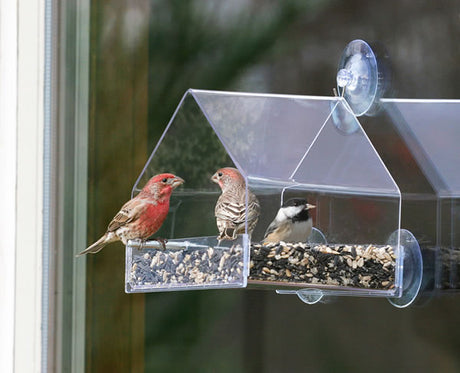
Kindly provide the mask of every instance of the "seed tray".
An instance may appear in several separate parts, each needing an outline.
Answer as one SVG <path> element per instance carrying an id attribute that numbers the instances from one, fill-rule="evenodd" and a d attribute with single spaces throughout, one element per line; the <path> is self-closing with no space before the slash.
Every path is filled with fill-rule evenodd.
<path id="1" fill-rule="evenodd" d="M 382 290 L 389 290 L 395 288 L 395 274 L 396 258 L 393 246 L 389 245 L 314 245 L 303 243 L 282 243 L 269 245 L 255 244 L 251 245 L 251 254 L 249 278 L 249 283 L 255 283 L 260 285 L 264 283 L 268 285 L 272 282 L 285 283 L 292 286 L 313 285 L 324 285 Z"/>
<path id="2" fill-rule="evenodd" d="M 244 258 L 242 246 L 238 244 L 231 247 L 221 247 L 205 246 L 195 247 L 179 246 L 172 249 L 141 249 L 131 248 L 132 252 L 128 254 L 126 286 L 126 292 L 143 292 L 152 291 L 185 290 L 192 288 L 233 287 L 245 286 L 247 278 L 244 274 Z"/>

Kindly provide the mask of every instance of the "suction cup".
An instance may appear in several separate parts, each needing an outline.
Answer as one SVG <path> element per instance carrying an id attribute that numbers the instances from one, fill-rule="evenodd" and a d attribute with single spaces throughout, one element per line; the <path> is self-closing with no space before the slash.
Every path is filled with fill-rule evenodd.
<path id="1" fill-rule="evenodd" d="M 372 115 L 375 104 L 381 97 L 383 84 L 382 86 L 383 74 L 379 71 L 379 67 L 376 55 L 368 43 L 362 40 L 354 40 L 347 45 L 342 55 L 337 76 L 337 83 L 339 95 L 344 97 L 353 112 L 357 117 L 365 114 Z"/>
<path id="2" fill-rule="evenodd" d="M 402 293 L 400 297 L 388 298 L 389 302 L 396 307 L 401 308 L 407 307 L 414 301 L 418 294 L 422 283 L 423 265 L 422 256 L 418 242 L 410 231 L 402 229 L 393 232 L 388 241 L 388 244 L 396 247 L 398 244 L 398 234 L 400 234 L 400 246 L 399 255 L 402 257 L 397 261 L 396 276 L 402 276 Z"/>
<path id="3" fill-rule="evenodd" d="M 318 228 L 313 227 L 310 235 L 307 240 L 308 244 L 309 243 L 315 244 L 313 243 L 320 244 L 325 244 L 328 242 L 327 241 L 324 235 L 321 230 L 317 229 Z"/>
<path id="4" fill-rule="evenodd" d="M 355 115 L 352 110 L 345 101 L 340 102 L 337 106 L 335 102 L 331 102 L 332 119 L 337 129 L 342 133 L 346 135 L 351 134 L 355 132 L 359 129 L 359 125 Z"/>
<path id="5" fill-rule="evenodd" d="M 299 298 L 303 302 L 307 304 L 313 304 L 317 303 L 322 299 L 324 295 L 323 291 L 316 289 L 312 289 L 306 288 L 308 289 L 292 290 L 283 290 L 279 289 L 275 291 L 278 294 L 296 294 Z M 314 227 L 313 227 L 310 235 L 307 240 L 308 243 L 313 244 L 327 244 L 327 241 L 322 231 Z"/>
<path id="6" fill-rule="evenodd" d="M 305 289 L 297 291 L 297 295 L 301 301 L 305 303 L 310 305 L 318 303 L 323 297 L 323 295 L 324 295 L 322 291 L 317 289 Z"/>
<path id="7" fill-rule="evenodd" d="M 303 302 L 310 305 L 318 303 L 323 297 L 324 295 L 322 291 L 318 289 L 312 289 L 290 290 L 281 290 L 280 289 L 276 290 L 277 295 L 278 294 L 296 294 L 302 302 Z"/>

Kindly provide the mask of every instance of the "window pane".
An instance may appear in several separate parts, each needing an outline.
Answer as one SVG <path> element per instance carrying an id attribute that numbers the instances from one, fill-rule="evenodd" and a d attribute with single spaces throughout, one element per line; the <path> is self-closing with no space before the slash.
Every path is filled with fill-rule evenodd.
<path id="1" fill-rule="evenodd" d="M 459 86 L 458 73 L 459 8 L 452 3 L 404 2 L 394 0 L 366 5 L 354 0 L 343 4 L 331 1 L 167 1 L 91 0 L 90 6 L 89 99 L 87 241 L 91 244 L 103 234 L 112 218 L 131 194 L 132 187 L 185 91 L 189 88 L 332 96 L 338 62 L 347 43 L 356 38 L 381 41 L 388 48 L 396 74 L 394 82 L 399 97 L 456 98 Z M 399 369 L 408 366 L 433 371 L 440 366 L 454 367 L 460 365 L 455 348 L 460 344 L 460 335 L 449 327 L 460 318 L 458 298 L 437 298 L 424 308 L 413 309 L 403 314 L 381 299 L 343 299 L 331 304 L 307 306 L 293 296 L 277 295 L 272 291 L 242 289 L 138 294 L 124 294 L 125 251 L 122 243 L 114 243 L 95 255 L 86 255 L 86 281 L 85 370 L 89 372 L 197 371 L 204 372 L 357 371 L 369 366 L 371 371 Z M 412 172 L 415 180 L 422 179 L 420 170 L 410 158 L 403 172 Z M 363 121 L 370 129 L 372 142 L 382 141 L 377 128 Z M 437 334 L 424 333 L 427 324 L 435 325 Z M 443 354 L 426 354 L 426 343 Z"/>

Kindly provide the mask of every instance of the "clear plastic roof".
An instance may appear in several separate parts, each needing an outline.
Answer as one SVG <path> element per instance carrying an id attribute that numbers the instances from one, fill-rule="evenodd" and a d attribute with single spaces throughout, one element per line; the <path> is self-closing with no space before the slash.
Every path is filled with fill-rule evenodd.
<path id="1" fill-rule="evenodd" d="M 332 190 L 336 193 L 349 193 L 389 195 L 395 196 L 400 194 L 397 186 L 355 116 L 351 114 L 344 99 L 336 97 L 326 97 L 250 94 L 243 93 L 189 90 L 193 96 L 233 161 L 248 178 L 296 183 L 309 185 L 318 190 Z"/>
<path id="2" fill-rule="evenodd" d="M 440 197 L 460 197 L 460 100 L 418 100 L 386 99 L 382 100 L 384 109 L 389 113 L 397 127 L 426 176 Z"/>

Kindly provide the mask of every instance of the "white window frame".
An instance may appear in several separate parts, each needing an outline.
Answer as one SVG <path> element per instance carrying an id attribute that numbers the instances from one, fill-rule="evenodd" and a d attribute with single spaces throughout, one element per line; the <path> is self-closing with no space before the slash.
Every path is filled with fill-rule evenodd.
<path id="1" fill-rule="evenodd" d="M 86 246 L 86 200 L 87 138 L 89 27 L 89 0 L 72 0 L 61 3 L 57 0 L 0 0 L 0 159 L 2 163 L 0 178 L 0 205 L 2 209 L 0 225 L 0 359 L 2 372 L 38 372 L 66 370 L 70 367 L 72 372 L 84 372 L 85 262 L 68 259 Z M 63 77 L 68 57 L 57 54 L 58 23 L 67 16 L 75 18 L 77 32 L 72 42 L 75 72 L 73 76 Z M 62 252 L 72 268 L 71 279 L 72 283 L 71 316 L 63 321 L 63 307 L 69 307 L 60 284 L 63 274 L 56 270 L 64 259 Z M 57 133 L 68 133 L 74 133 L 74 149 L 70 152 L 63 148 Z M 61 109 L 61 97 L 50 97 L 62 94 L 62 88 L 69 81 L 74 81 L 70 91 L 76 100 L 69 99 L 66 95 Z M 64 179 L 74 184 L 74 194 L 67 197 L 61 187 Z M 61 236 L 64 224 L 75 226 L 71 239 Z M 63 361 L 61 350 L 63 345 L 71 346 L 71 360 Z M 57 161 L 63 153 L 74 165 L 66 168 Z M 65 114 L 70 101 L 75 117 L 71 121 Z M 62 213 L 61 205 L 64 199 L 74 206 Z"/>
<path id="2" fill-rule="evenodd" d="M 0 158 L 4 164 L 5 171 L 0 183 L 0 202 L 3 207 L 0 229 L 1 242 L 0 253 L 0 265 L 3 271 L 0 297 L 1 309 L 0 357 L 3 372 L 37 372 L 41 370 L 42 355 L 42 305 L 43 197 L 44 71 L 44 18 L 45 0 L 29 1 L 19 0 L 15 1 L 7 0 L 0 3 L 0 83 L 0 135 L 2 143 L 0 147 Z"/>
<path id="3" fill-rule="evenodd" d="M 0 1 L 0 157 L 3 161 L 2 177 L 0 179 L 0 203 L 3 208 L 0 226 L 0 265 L 2 269 L 0 292 L 0 350 L 0 360 L 6 372 L 13 372 L 14 364 L 15 277 L 16 217 L 16 173 L 17 151 L 17 37 L 17 3 L 13 1 Z"/>

